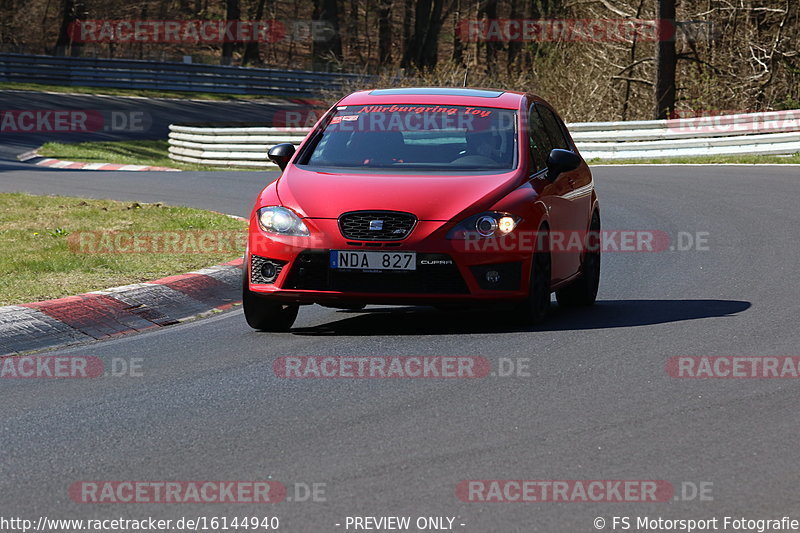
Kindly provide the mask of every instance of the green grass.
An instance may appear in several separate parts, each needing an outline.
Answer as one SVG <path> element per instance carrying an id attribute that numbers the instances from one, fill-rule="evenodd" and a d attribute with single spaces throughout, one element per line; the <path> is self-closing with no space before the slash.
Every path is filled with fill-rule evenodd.
<path id="1" fill-rule="evenodd" d="M 118 88 L 75 86 L 65 86 L 29 83 L 7 82 L 0 82 L 0 90 L 18 90 L 29 91 L 86 94 L 116 96 L 133 96 L 155 98 L 191 99 L 221 101 L 238 100 L 273 100 L 282 98 L 277 96 L 257 95 L 246 95 L 181 91 Z"/>
<path id="2" fill-rule="evenodd" d="M 130 141 L 109 141 L 76 143 L 72 144 L 52 142 L 47 143 L 37 150 L 40 156 L 72 161 L 157 166 L 175 168 L 185 170 L 249 170 L 245 168 L 229 167 L 215 167 L 198 164 L 177 162 L 168 157 L 168 142 L 164 140 L 132 140 Z"/>
<path id="3" fill-rule="evenodd" d="M 589 164 L 698 164 L 751 164 L 755 165 L 762 164 L 800 164 L 800 152 L 789 156 L 759 155 L 715 156 L 680 157 L 674 158 L 659 158 L 627 160 L 607 160 L 596 158 L 588 161 Z"/>
<path id="4" fill-rule="evenodd" d="M 197 269 L 241 257 L 246 231 L 246 223 L 224 215 L 192 208 L 66 197 L 3 193 L 0 197 L 0 263 L 0 305 L 5 305 L 50 299 L 116 286 L 152 280 Z M 86 253 L 100 250 L 99 244 L 113 232 L 127 237 L 122 246 L 131 245 L 129 236 L 152 237 L 175 231 L 190 233 L 180 235 L 219 237 L 223 244 L 212 253 L 176 253 L 174 247 L 171 253 Z M 179 249 L 194 250 L 183 237 Z M 89 234 L 83 232 L 103 232 Z"/>

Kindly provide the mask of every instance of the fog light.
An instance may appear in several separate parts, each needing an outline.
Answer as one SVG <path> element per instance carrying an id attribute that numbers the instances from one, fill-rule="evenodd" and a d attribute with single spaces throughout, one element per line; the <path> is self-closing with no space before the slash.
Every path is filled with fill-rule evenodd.
<path id="1" fill-rule="evenodd" d="M 269 282 L 273 281 L 277 277 L 277 273 L 276 264 L 269 262 L 265 262 L 261 268 L 261 275 Z"/>
<path id="2" fill-rule="evenodd" d="M 494 270 L 492 270 L 487 272 L 485 276 L 487 281 L 494 284 L 495 283 L 499 282 L 500 278 L 500 273 Z"/>

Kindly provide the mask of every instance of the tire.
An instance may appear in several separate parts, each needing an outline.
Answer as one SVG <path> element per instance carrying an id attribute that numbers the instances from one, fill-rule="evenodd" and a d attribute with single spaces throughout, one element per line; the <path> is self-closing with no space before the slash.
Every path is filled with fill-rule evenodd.
<path id="1" fill-rule="evenodd" d="M 255 330 L 271 332 L 288 332 L 296 319 L 299 308 L 299 304 L 284 304 L 280 302 L 271 301 L 267 298 L 256 294 L 249 290 L 249 283 L 247 277 L 247 268 L 245 263 L 243 279 L 243 307 L 245 318 L 249 326 Z"/>
<path id="2" fill-rule="evenodd" d="M 556 291 L 556 296 L 559 306 L 568 307 L 581 307 L 590 306 L 595 303 L 598 291 L 600 275 L 601 253 L 598 239 L 584 254 L 581 275 L 575 281 L 565 288 Z M 599 214 L 596 210 L 592 216 L 589 232 L 599 236 L 600 228 L 600 219 Z"/>
<path id="3" fill-rule="evenodd" d="M 550 307 L 551 295 L 551 276 L 552 272 L 549 242 L 546 233 L 546 228 L 539 230 L 544 237 L 537 247 L 532 257 L 528 299 L 516 305 L 516 313 L 520 321 L 526 324 L 538 324 L 546 318 Z"/>

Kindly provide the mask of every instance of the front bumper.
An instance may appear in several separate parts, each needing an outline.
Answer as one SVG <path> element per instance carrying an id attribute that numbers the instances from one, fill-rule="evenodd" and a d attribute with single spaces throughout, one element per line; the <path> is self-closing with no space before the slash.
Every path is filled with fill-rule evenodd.
<path id="1" fill-rule="evenodd" d="M 483 251 L 465 248 L 463 241 L 452 241 L 445 238 L 444 222 L 419 221 L 411 235 L 402 241 L 386 242 L 368 242 L 350 241 L 341 236 L 335 219 L 305 219 L 311 233 L 311 237 L 286 237 L 267 234 L 251 223 L 245 264 L 251 291 L 286 303 L 324 303 L 432 304 L 445 302 L 522 300 L 527 297 L 530 267 L 530 253 L 515 251 Z M 416 271 L 366 271 L 331 269 L 330 250 L 386 251 L 411 251 L 417 254 Z M 271 263 L 274 268 L 267 267 L 268 279 L 260 274 L 265 262 Z M 489 272 L 492 282 L 486 279 Z"/>

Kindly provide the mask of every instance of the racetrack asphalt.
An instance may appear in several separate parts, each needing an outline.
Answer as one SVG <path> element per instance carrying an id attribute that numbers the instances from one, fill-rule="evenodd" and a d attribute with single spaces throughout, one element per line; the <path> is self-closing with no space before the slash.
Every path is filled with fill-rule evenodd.
<path id="1" fill-rule="evenodd" d="M 593 519 L 604 516 L 609 531 L 612 516 L 683 518 L 737 517 L 766 518 L 797 515 L 797 439 L 800 386 L 791 379 L 675 379 L 666 374 L 665 364 L 671 356 L 798 355 L 800 302 L 797 281 L 800 176 L 797 167 L 630 167 L 594 168 L 605 229 L 661 230 L 670 234 L 708 232 L 708 250 L 604 254 L 599 303 L 589 310 L 563 310 L 555 306 L 549 321 L 537 329 L 511 327 L 500 313 L 375 306 L 359 313 L 304 306 L 291 333 L 257 333 L 248 328 L 239 309 L 197 321 L 53 353 L 97 356 L 107 363 L 141 359 L 142 375 L 80 380 L 2 379 L 0 505 L 4 515 L 57 518 L 279 516 L 282 531 L 343 531 L 344 517 L 358 515 L 452 516 L 459 531 L 594 532 Z M 246 216 L 259 189 L 277 176 L 268 172 L 129 173 L 41 170 L 6 161 L 0 173 L 0 190 L 183 204 Z M 76 504 L 69 499 L 66 488 L 78 480 L 254 480 L 325 484 L 325 502 L 283 502 L 272 506 L 240 504 Z M 497 364 L 499 358 L 529 358 L 530 377 L 490 377 L 479 379 L 285 379 L 274 376 L 273 361 L 280 356 L 346 356 L 383 355 L 482 356 Z M 632 479 L 712 484 L 711 499 L 654 503 L 465 503 L 455 497 L 456 484 L 469 479 L 589 480 Z"/>
<path id="2" fill-rule="evenodd" d="M 277 110 L 296 110 L 301 107 L 289 100 L 263 99 L 255 100 L 213 101 L 102 96 L 74 94 L 41 93 L 29 91 L 0 91 L 0 109 L 18 111 L 42 110 L 57 111 L 84 111 L 89 118 L 83 123 L 77 123 L 74 128 L 68 125 L 60 131 L 46 131 L 56 125 L 55 115 L 51 115 L 41 124 L 35 123 L 40 131 L 35 132 L 13 131 L 18 124 L 6 124 L 0 136 L 0 157 L 12 161 L 19 154 L 33 149 L 48 141 L 70 142 L 107 141 L 130 139 L 166 139 L 171 123 L 220 122 L 258 122 L 269 124 Z M 26 121 L 22 126 L 31 127 Z"/>

